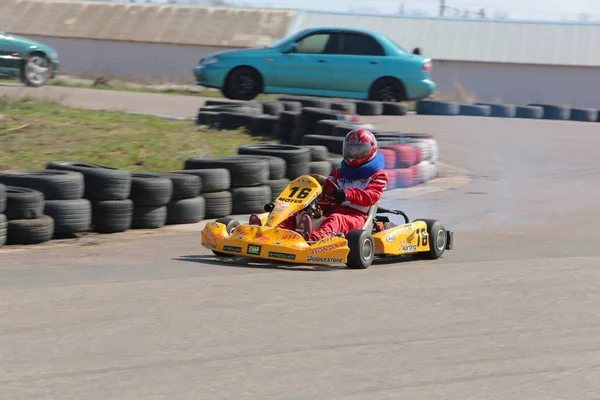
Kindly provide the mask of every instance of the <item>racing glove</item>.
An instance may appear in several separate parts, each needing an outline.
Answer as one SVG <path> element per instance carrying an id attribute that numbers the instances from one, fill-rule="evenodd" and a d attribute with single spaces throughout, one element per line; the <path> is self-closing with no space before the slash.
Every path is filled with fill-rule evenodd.
<path id="1" fill-rule="evenodd" d="M 275 204 L 273 203 L 275 202 L 271 202 L 267 204 L 264 207 L 265 212 L 271 212 L 273 209 Z"/>
<path id="2" fill-rule="evenodd" d="M 332 195 L 336 202 L 342 203 L 347 200 L 347 196 L 345 191 L 343 189 L 339 188 L 333 188 L 332 191 Z"/>

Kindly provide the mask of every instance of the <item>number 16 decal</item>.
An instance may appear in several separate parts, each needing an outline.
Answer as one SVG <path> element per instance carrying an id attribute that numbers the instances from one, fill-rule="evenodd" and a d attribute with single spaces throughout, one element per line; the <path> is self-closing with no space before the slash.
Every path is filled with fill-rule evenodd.
<path id="1" fill-rule="evenodd" d="M 292 187 L 291 190 L 290 194 L 288 196 L 289 198 L 293 198 L 295 197 L 299 199 L 303 199 L 307 197 L 311 192 L 311 188 L 304 188 L 300 189 L 299 187 Z"/>
<path id="2" fill-rule="evenodd" d="M 425 228 L 420 228 L 422 229 L 417 229 L 417 246 L 427 246 L 428 240 L 427 232 Z"/>

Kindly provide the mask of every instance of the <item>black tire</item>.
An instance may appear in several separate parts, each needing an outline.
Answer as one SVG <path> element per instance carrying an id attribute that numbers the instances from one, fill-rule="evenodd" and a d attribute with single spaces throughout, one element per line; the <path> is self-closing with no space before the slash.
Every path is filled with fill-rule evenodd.
<path id="1" fill-rule="evenodd" d="M 5 213 L 8 220 L 40 219 L 44 214 L 44 195 L 39 191 L 33 189 L 11 186 L 6 186 L 6 193 L 7 205 Z"/>
<path id="2" fill-rule="evenodd" d="M 248 187 L 231 188 L 232 196 L 232 201 L 233 205 L 232 212 L 233 215 L 257 213 L 261 213 L 264 212 L 264 206 L 270 202 L 272 198 L 271 195 L 271 188 L 267 185 L 260 186 Z"/>
<path id="3" fill-rule="evenodd" d="M 7 240 L 7 219 L 5 215 L 0 213 L 0 248 L 2 247 L 6 244 Z"/>
<path id="4" fill-rule="evenodd" d="M 325 176 L 329 176 L 332 170 L 332 163 L 329 161 L 314 161 L 310 163 L 310 173 L 313 174 L 317 174 Z"/>
<path id="5" fill-rule="evenodd" d="M 407 97 L 404 86 L 402 83 L 395 79 L 391 78 L 379 78 L 372 86 L 369 92 L 369 100 L 383 102 L 397 102 L 406 101 Z"/>
<path id="6" fill-rule="evenodd" d="M 550 120 L 570 120 L 571 109 L 569 107 L 552 105 L 542 104 L 536 103 L 528 104 L 528 106 L 533 106 L 542 107 L 543 111 L 543 119 Z"/>
<path id="7" fill-rule="evenodd" d="M 198 194 L 207 193 L 219 192 L 228 190 L 231 186 L 231 176 L 229 170 L 224 168 L 213 168 L 211 169 L 192 169 L 175 171 L 171 171 L 170 173 L 191 175 L 197 176 L 201 181 L 201 185 Z M 195 197 L 194 195 L 189 197 Z"/>
<path id="8" fill-rule="evenodd" d="M 473 105 L 482 105 L 490 107 L 490 117 L 505 118 L 514 118 L 516 114 L 516 106 L 509 104 L 497 104 L 481 102 L 477 102 Z"/>
<path id="9" fill-rule="evenodd" d="M 86 199 L 79 199 L 77 200 L 50 200 L 45 202 L 44 209 L 44 214 L 50 217 L 54 220 L 54 234 L 56 238 L 64 235 L 71 235 L 82 232 L 87 232 L 91 230 L 92 218 L 92 209 L 91 202 Z"/>
<path id="10" fill-rule="evenodd" d="M 320 145 L 307 145 L 303 146 L 300 147 L 304 147 L 310 150 L 311 157 L 310 161 L 327 161 L 329 158 L 329 152 L 326 146 Z"/>
<path id="11" fill-rule="evenodd" d="M 459 108 L 459 115 L 464 116 L 485 117 L 489 117 L 491 114 L 491 107 L 486 105 L 479 105 L 461 104 Z"/>
<path id="12" fill-rule="evenodd" d="M 447 240 L 446 229 L 444 225 L 440 222 L 436 220 L 428 219 L 416 219 L 412 222 L 422 221 L 427 224 L 427 233 L 430 244 L 430 249 L 428 252 L 418 253 L 417 254 L 420 258 L 431 259 L 437 259 L 441 257 L 445 251 Z M 438 236 L 440 240 L 438 243 Z"/>
<path id="13" fill-rule="evenodd" d="M 332 132 L 332 136 L 340 137 L 344 137 L 352 130 L 356 128 L 353 124 L 345 123 L 340 123 L 334 127 Z"/>
<path id="14" fill-rule="evenodd" d="M 292 111 L 285 111 L 280 114 L 278 123 L 277 127 L 277 131 L 276 138 L 279 139 L 282 144 L 292 144 L 292 132 L 294 131 L 295 127 L 299 126 L 300 116 L 300 112 Z"/>
<path id="15" fill-rule="evenodd" d="M 270 165 L 268 159 L 258 159 L 241 155 L 235 156 L 228 156 L 217 158 L 194 157 L 186 159 L 184 165 L 185 170 L 225 168 L 230 172 L 231 181 L 230 183 L 231 187 L 257 186 L 263 184 L 269 179 L 270 173 Z"/>
<path id="16" fill-rule="evenodd" d="M 279 116 L 284 110 L 285 112 L 285 107 L 283 103 L 282 102 L 274 101 L 263 101 L 261 102 L 262 106 L 262 113 L 268 115 L 275 116 Z"/>
<path id="17" fill-rule="evenodd" d="M 22 82 L 25 86 L 32 87 L 41 87 L 47 84 L 48 80 L 50 80 L 52 75 L 52 63 L 48 56 L 38 52 L 34 52 L 36 53 L 31 54 L 24 59 L 24 62 L 20 72 L 20 77 Z M 47 71 L 41 82 L 32 81 L 26 72 L 27 67 L 29 63 L 33 63 L 39 66 L 38 61 L 42 63 L 43 66 L 47 67 Z"/>
<path id="18" fill-rule="evenodd" d="M 315 132 L 317 128 L 317 123 L 322 120 L 338 120 L 338 116 L 340 115 L 340 112 L 319 108 L 307 107 L 302 109 L 301 113 L 300 122 L 300 127 L 305 130 L 309 132 Z"/>
<path id="19" fill-rule="evenodd" d="M 383 104 L 383 111 L 382 115 L 402 116 L 406 115 L 408 111 L 408 107 L 404 104 L 401 103 L 385 102 Z"/>
<path id="20" fill-rule="evenodd" d="M 131 192 L 129 198 L 133 201 L 135 206 L 144 207 L 158 207 L 166 205 L 171 199 L 173 192 L 173 183 L 171 179 L 160 174 L 146 173 L 132 173 L 132 177 Z"/>
<path id="21" fill-rule="evenodd" d="M 24 187 L 37 190 L 43 193 L 46 200 L 77 200 L 83 198 L 85 187 L 83 174 L 74 171 L 54 170 L 47 169 L 45 170 L 9 170 L 0 172 L 0 183 L 10 186 Z M 2 209 L 0 205 L 0 213 Z"/>
<path id="22" fill-rule="evenodd" d="M 342 154 L 343 150 L 343 145 L 344 137 L 336 137 L 320 135 L 305 135 L 302 140 L 303 140 L 303 145 L 323 145 L 328 148 L 329 152 L 337 154 Z"/>
<path id="23" fill-rule="evenodd" d="M 182 199 L 193 198 L 199 195 L 202 189 L 202 181 L 201 177 L 193 174 L 179 173 L 174 173 L 164 172 L 157 175 L 171 179 L 173 189 L 171 199 Z M 224 171 L 228 174 L 227 170 Z"/>
<path id="24" fill-rule="evenodd" d="M 236 227 L 240 225 L 240 223 L 237 219 L 226 217 L 222 218 L 220 218 L 216 219 L 215 223 L 220 223 L 226 226 L 226 230 L 230 235 Z M 233 257 L 232 255 L 213 250 L 212 253 L 219 257 Z"/>
<path id="25" fill-rule="evenodd" d="M 357 106 L 355 102 L 333 102 L 330 106 L 331 110 L 338 111 L 349 114 L 356 114 L 357 112 Z"/>
<path id="26" fill-rule="evenodd" d="M 357 109 L 357 114 L 363 116 L 378 116 L 383 114 L 383 103 L 374 101 L 356 101 Z"/>
<path id="27" fill-rule="evenodd" d="M 123 232 L 130 229 L 132 224 L 134 204 L 132 200 L 128 199 L 122 200 L 114 200 L 92 201 L 92 225 L 95 232 L 108 234 L 109 233 L 114 233 Z"/>
<path id="28" fill-rule="evenodd" d="M 218 125 L 218 124 L 220 120 L 220 112 L 215 112 L 201 111 L 197 114 L 196 123 L 197 125 L 201 125 L 214 126 Z"/>
<path id="29" fill-rule="evenodd" d="M 85 198 L 92 200 L 124 200 L 128 198 L 130 194 L 132 177 L 129 171 L 107 166 L 96 164 L 80 162 L 56 161 L 58 162 L 51 162 L 46 165 L 46 169 L 65 170 L 83 173 L 85 185 L 85 190 L 84 194 Z"/>
<path id="30" fill-rule="evenodd" d="M 316 127 L 315 133 L 318 135 L 333 136 L 333 132 L 336 126 L 342 123 L 344 123 L 344 121 L 338 120 L 321 120 L 317 122 Z"/>
<path id="31" fill-rule="evenodd" d="M 416 102 L 416 113 L 422 115 L 432 115 L 453 116 L 458 115 L 459 109 L 459 103 L 455 102 L 451 102 L 428 100 L 420 100 Z"/>
<path id="32" fill-rule="evenodd" d="M 273 180 L 269 180 L 267 183 L 271 190 L 271 201 L 274 201 L 283 191 L 291 181 L 286 178 L 282 178 L 284 179 Z"/>
<path id="33" fill-rule="evenodd" d="M 310 98 L 302 97 L 293 97 L 285 96 L 283 97 L 279 97 L 278 100 L 284 102 L 298 102 L 302 104 L 302 108 L 311 107 L 326 109 L 330 108 L 330 101 L 325 99 Z"/>
<path id="34" fill-rule="evenodd" d="M 346 239 L 348 243 L 349 250 L 346 264 L 349 269 L 366 269 L 372 264 L 375 254 L 375 245 L 373 237 L 370 232 L 360 229 L 356 229 L 348 232 Z"/>
<path id="35" fill-rule="evenodd" d="M 241 67 L 232 71 L 227 78 L 225 83 L 227 96 L 228 98 L 236 100 L 243 100 L 247 101 L 252 100 L 262 93 L 262 80 L 260 74 L 255 69 L 248 67 Z"/>
<path id="36" fill-rule="evenodd" d="M 167 218 L 167 206 L 134 206 L 133 212 L 131 229 L 157 229 L 162 227 L 166 224 Z"/>
<path id="37" fill-rule="evenodd" d="M 275 156 L 284 159 L 286 163 L 286 173 L 285 177 L 289 179 L 296 179 L 297 177 L 308 173 L 309 169 L 309 165 L 311 158 L 311 154 L 310 149 L 298 146 L 277 144 L 258 144 L 254 145 L 246 145 L 238 147 L 238 153 L 242 155 L 254 155 Z M 272 177 L 269 179 L 279 179 L 285 176 L 281 176 L 277 178 Z M 249 185 L 241 185 L 244 186 L 251 186 Z"/>
<path id="38" fill-rule="evenodd" d="M 204 193 L 203 196 L 206 203 L 205 218 L 208 219 L 223 217 L 230 215 L 232 215 L 233 204 L 232 203 L 232 193 L 229 191 L 221 191 L 223 192 Z"/>
<path id="39" fill-rule="evenodd" d="M 336 154 L 330 153 L 328 159 L 332 164 L 332 170 L 336 169 L 341 167 L 341 164 L 343 160 L 343 156 Z"/>
<path id="40" fill-rule="evenodd" d="M 592 109 L 571 109 L 570 119 L 571 121 L 590 122 L 597 122 L 599 114 L 598 110 Z"/>
<path id="41" fill-rule="evenodd" d="M 45 243 L 53 239 L 54 233 L 54 222 L 51 217 L 43 215 L 39 218 L 33 219 L 16 220 L 8 221 L 7 226 L 7 244 L 16 245 L 28 245 Z"/>
<path id="42" fill-rule="evenodd" d="M 7 203 L 6 194 L 6 187 L 5 185 L 0 183 L 0 214 L 2 214 L 5 212 L 6 208 L 6 201 Z"/>
<path id="43" fill-rule="evenodd" d="M 268 115 L 258 115 L 251 118 L 249 129 L 249 133 L 253 136 L 264 136 L 274 138 L 276 137 L 278 130 L 278 126 L 279 120 L 278 116 Z"/>
<path id="44" fill-rule="evenodd" d="M 516 113 L 515 117 L 525 119 L 543 119 L 544 111 L 542 107 L 532 106 L 516 106 Z"/>
<path id="45" fill-rule="evenodd" d="M 290 112 L 300 112 L 302 108 L 302 103 L 297 101 L 280 101 L 280 103 L 284 105 L 284 110 Z"/>
<path id="46" fill-rule="evenodd" d="M 233 112 L 221 112 L 219 116 L 219 130 L 236 130 L 240 128 L 249 128 L 251 125 L 253 116 L 248 114 L 241 114 Z"/>
<path id="47" fill-rule="evenodd" d="M 204 196 L 197 196 L 199 197 L 171 201 L 167 206 L 167 214 L 166 225 L 172 225 L 197 223 L 203 220 L 206 214 L 206 202 Z"/>

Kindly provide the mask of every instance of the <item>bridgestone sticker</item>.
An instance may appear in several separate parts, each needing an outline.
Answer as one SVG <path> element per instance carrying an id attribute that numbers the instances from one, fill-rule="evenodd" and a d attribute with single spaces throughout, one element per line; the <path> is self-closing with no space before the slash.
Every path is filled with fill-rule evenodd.
<path id="1" fill-rule="evenodd" d="M 275 252 L 269 252 L 268 255 L 269 257 L 294 260 L 296 259 L 296 256 L 294 254 L 290 254 Z"/>
<path id="2" fill-rule="evenodd" d="M 307 261 L 325 262 L 332 263 L 337 262 L 341 262 L 344 260 L 341 258 L 329 258 L 321 257 L 309 256 L 307 259 Z"/>

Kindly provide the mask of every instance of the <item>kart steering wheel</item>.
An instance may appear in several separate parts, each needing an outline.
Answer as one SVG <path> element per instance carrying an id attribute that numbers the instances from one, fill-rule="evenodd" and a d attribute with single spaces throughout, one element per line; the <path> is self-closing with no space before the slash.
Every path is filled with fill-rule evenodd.
<path id="1" fill-rule="evenodd" d="M 327 194 L 326 195 L 325 187 L 328 183 L 333 186 L 337 190 L 341 190 L 338 184 L 333 180 L 329 178 L 322 175 L 316 174 L 309 175 L 317 180 L 321 184 L 322 188 L 322 192 L 319 197 L 325 200 L 331 206 L 340 203 L 334 199 L 334 198 Z"/>

